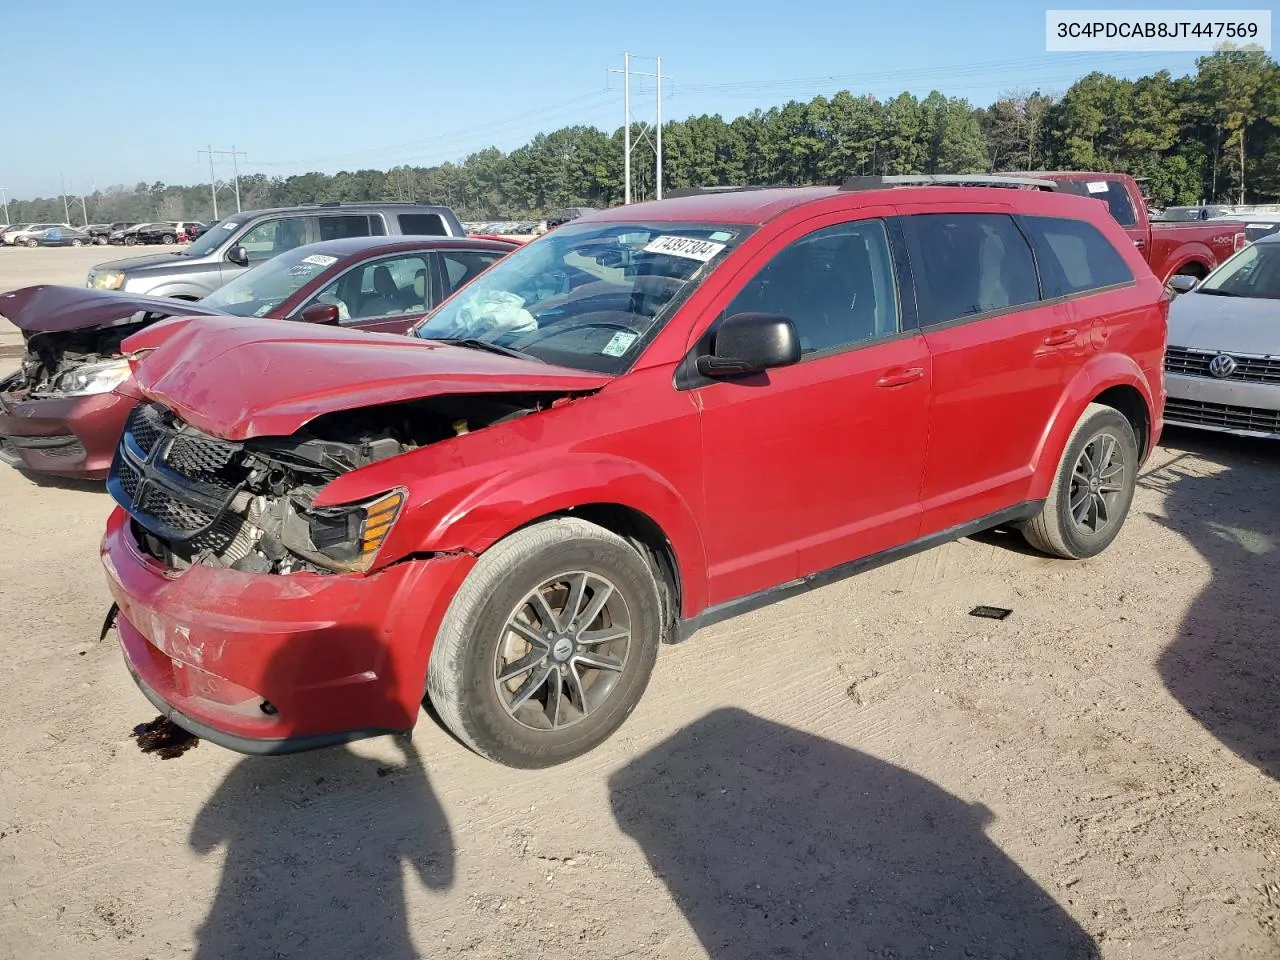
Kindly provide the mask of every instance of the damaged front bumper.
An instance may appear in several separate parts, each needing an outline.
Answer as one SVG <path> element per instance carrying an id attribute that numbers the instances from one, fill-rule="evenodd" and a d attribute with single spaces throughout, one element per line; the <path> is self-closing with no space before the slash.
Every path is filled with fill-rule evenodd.
<path id="1" fill-rule="evenodd" d="M 0 392 L 0 460 L 31 472 L 76 479 L 102 479 L 106 477 L 125 422 L 135 404 L 134 400 L 112 393 L 75 397 L 32 397 L 24 390 Z"/>
<path id="2" fill-rule="evenodd" d="M 140 549 L 129 515 L 117 507 L 110 516 L 100 552 L 113 598 L 119 608 L 116 625 L 126 665 L 141 689 L 163 713 L 195 734 L 237 752 L 255 754 L 291 753 L 412 727 L 425 691 L 426 666 L 434 639 L 451 598 L 475 561 L 469 554 L 454 554 L 402 561 L 370 575 L 260 574 L 196 565 L 180 570 L 166 566 Z"/>

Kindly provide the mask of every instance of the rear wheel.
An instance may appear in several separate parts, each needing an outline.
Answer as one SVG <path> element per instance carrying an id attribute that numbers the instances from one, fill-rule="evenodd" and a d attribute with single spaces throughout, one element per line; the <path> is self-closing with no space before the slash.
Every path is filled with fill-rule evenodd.
<path id="1" fill-rule="evenodd" d="M 74 238 L 71 242 L 71 247 L 79 247 L 83 246 L 83 241 L 78 238 Z"/>
<path id="2" fill-rule="evenodd" d="M 1048 495 L 1039 515 L 1023 524 L 1022 533 L 1032 546 L 1046 553 L 1069 559 L 1083 559 L 1097 555 L 1113 541 L 1122 527 L 1133 498 L 1139 461 L 1138 445 L 1132 425 L 1118 410 L 1099 404 L 1090 404 L 1071 433 Z"/>
<path id="3" fill-rule="evenodd" d="M 527 768 L 549 767 L 587 752 L 611 736 L 633 710 L 649 681 L 659 644 L 662 620 L 657 583 L 649 565 L 625 540 L 598 526 L 573 517 L 543 522 L 514 533 L 483 554 L 450 605 L 430 659 L 427 688 L 431 703 L 452 733 L 479 753 L 508 766 Z"/>
<path id="4" fill-rule="evenodd" d="M 176 241 L 176 237 L 171 234 L 165 234 L 162 238 L 162 243 L 165 245 L 173 245 Z"/>
<path id="5" fill-rule="evenodd" d="M 34 238 L 30 238 L 26 241 L 26 245 L 30 248 L 35 248 L 39 246 L 38 240 Z"/>
<path id="6" fill-rule="evenodd" d="M 131 237 L 125 237 L 123 241 L 124 245 L 136 245 L 138 241 L 136 237 L 129 236 Z"/>

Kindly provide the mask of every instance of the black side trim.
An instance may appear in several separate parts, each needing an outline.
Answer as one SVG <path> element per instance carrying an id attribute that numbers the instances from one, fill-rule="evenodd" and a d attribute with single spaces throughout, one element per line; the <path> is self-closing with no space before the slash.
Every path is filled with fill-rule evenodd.
<path id="1" fill-rule="evenodd" d="M 56 436 L 28 437 L 24 436 L 10 436 L 5 438 L 16 448 L 38 450 L 53 449 L 72 446 L 80 443 L 75 435 L 60 435 Z"/>
<path id="2" fill-rule="evenodd" d="M 780 600 L 842 580 L 854 575 L 985 530 L 1035 517 L 1044 501 L 1024 501 L 1012 507 L 884 551 L 838 565 L 792 581 L 709 608 L 693 618 L 679 621 L 675 635 L 669 642 L 676 643 L 689 639 L 698 629 L 766 606 Z"/>
<path id="3" fill-rule="evenodd" d="M 142 680 L 130 665 L 129 671 L 138 687 L 156 709 L 173 722 L 194 735 L 231 751 L 252 756 L 279 756 L 308 751 L 392 733 L 402 733 L 407 731 L 373 728 L 286 739 L 256 739 L 242 737 L 219 731 L 187 716 L 170 705 Z"/>

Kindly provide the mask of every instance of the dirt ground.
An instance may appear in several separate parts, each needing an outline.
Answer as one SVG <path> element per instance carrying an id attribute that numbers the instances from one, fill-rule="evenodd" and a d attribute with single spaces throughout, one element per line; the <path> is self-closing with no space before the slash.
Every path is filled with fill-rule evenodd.
<path id="1" fill-rule="evenodd" d="M 1091 957 L 1176 960 L 1280 957 L 1280 632 L 1280 447 L 1174 432 L 1147 466 L 1125 531 L 1101 558 L 1076 564 L 1037 557 L 1003 534 L 962 541 L 707 629 L 661 655 L 647 696 L 614 740 L 565 767 L 531 773 L 506 770 L 466 752 L 423 713 L 414 734 L 282 759 L 247 759 L 205 743 L 172 760 L 142 754 L 129 733 L 156 715 L 125 674 L 113 637 L 97 639 L 109 602 L 95 551 L 109 501 L 95 486 L 42 483 L 0 470 L 0 614 L 6 652 L 0 669 L 0 958 L 223 958 L 738 958 Z M 0 290 L 47 278 L 82 284 L 89 251 L 0 251 Z M 979 603 L 1013 608 L 1002 622 L 967 615 Z"/>

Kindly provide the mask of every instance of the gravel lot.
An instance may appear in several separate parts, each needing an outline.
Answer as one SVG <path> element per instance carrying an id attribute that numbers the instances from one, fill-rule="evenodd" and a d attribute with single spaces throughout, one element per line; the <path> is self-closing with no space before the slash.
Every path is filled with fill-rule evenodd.
<path id="1" fill-rule="evenodd" d="M 39 482 L 0 470 L 0 618 L 8 651 L 0 666 L 0 958 L 362 958 L 453 957 L 560 958 L 957 957 L 1256 958 L 1280 956 L 1280 735 L 1277 731 L 1280 465 L 1276 446 L 1172 432 L 1147 467 L 1125 532 L 1103 557 L 1079 564 L 1040 558 L 1002 534 L 962 541 L 711 628 L 662 654 L 646 699 L 615 739 L 562 769 L 511 772 L 466 753 L 424 714 L 415 733 L 284 759 L 246 759 L 205 743 L 173 760 L 140 753 L 129 732 L 155 715 L 126 675 L 112 636 L 97 640 L 109 602 L 95 551 L 109 501 L 96 487 Z M 0 290 L 49 280 L 82 285 L 85 269 L 119 250 L 0 250 Z M 1002 623 L 967 615 L 979 603 L 1013 608 Z"/>

